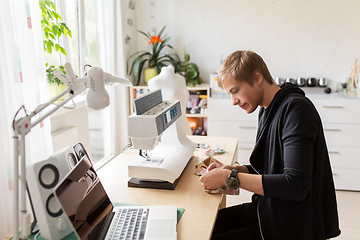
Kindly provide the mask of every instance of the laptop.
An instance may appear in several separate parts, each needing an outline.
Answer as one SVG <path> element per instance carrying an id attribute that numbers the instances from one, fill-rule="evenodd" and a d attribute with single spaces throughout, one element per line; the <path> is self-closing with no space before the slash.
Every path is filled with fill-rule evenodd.
<path id="1" fill-rule="evenodd" d="M 54 194 L 58 200 L 72 225 L 74 232 L 78 239 L 104 239 L 108 240 L 113 239 L 145 239 L 149 240 L 158 239 L 177 239 L 176 227 L 177 221 L 177 206 L 118 206 L 114 207 L 107 194 L 88 157 L 85 155 L 59 184 L 55 187 Z"/>

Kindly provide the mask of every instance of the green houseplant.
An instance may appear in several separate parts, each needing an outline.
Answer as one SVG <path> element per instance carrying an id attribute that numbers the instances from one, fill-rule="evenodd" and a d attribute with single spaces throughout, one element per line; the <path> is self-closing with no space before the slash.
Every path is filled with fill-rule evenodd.
<path id="1" fill-rule="evenodd" d="M 43 41 L 44 51 L 50 55 L 52 55 L 53 51 L 54 50 L 60 54 L 67 55 L 65 48 L 59 44 L 59 39 L 61 36 L 72 37 L 71 31 L 66 23 L 62 22 L 61 16 L 56 12 L 56 8 L 54 2 L 50 0 L 40 0 L 39 4 L 41 11 L 41 25 L 43 32 Z M 50 94 L 52 96 L 56 95 L 63 90 L 67 87 L 54 75 L 53 71 L 56 69 L 66 74 L 64 67 L 61 65 L 57 66 L 47 63 L 46 64 L 46 70 L 47 80 L 49 84 Z"/>
<path id="2" fill-rule="evenodd" d="M 161 70 L 162 67 L 168 65 L 170 62 L 175 68 L 179 58 L 176 53 L 170 54 L 162 54 L 162 50 L 166 48 L 174 49 L 169 43 L 170 38 L 164 32 L 166 26 L 164 26 L 159 33 L 154 32 L 154 34 L 147 33 L 140 31 L 138 32 L 145 36 L 148 41 L 149 41 L 150 49 L 149 51 L 140 51 L 136 52 L 129 57 L 127 61 L 127 69 L 128 75 L 132 75 L 133 83 L 135 85 L 139 85 L 143 68 L 152 70 L 144 70 L 145 84 L 152 77 L 157 75 Z"/>
<path id="3" fill-rule="evenodd" d="M 40 0 L 39 3 L 40 8 L 42 17 L 41 22 L 41 26 L 44 34 L 43 38 L 44 44 L 44 49 L 47 53 L 52 54 L 53 49 L 65 55 L 66 55 L 66 51 L 64 47 L 61 46 L 58 42 L 58 40 L 62 35 L 72 37 L 71 31 L 67 25 L 62 20 L 61 16 L 56 12 L 56 8 L 54 3 L 50 0 Z"/>
<path id="4" fill-rule="evenodd" d="M 184 55 L 184 61 L 179 60 L 176 65 L 176 72 L 180 73 L 185 78 L 187 86 L 193 87 L 198 84 L 201 84 L 202 81 L 200 77 L 200 73 L 197 64 L 190 62 L 190 55 L 186 53 Z"/>
<path id="5" fill-rule="evenodd" d="M 60 85 L 60 84 L 64 85 L 62 81 L 61 81 L 55 76 L 54 71 L 54 70 L 58 70 L 65 74 L 66 76 L 66 72 L 64 66 L 60 65 L 57 67 L 54 66 L 56 65 L 50 65 L 49 67 L 49 63 L 46 63 L 46 74 L 48 81 L 48 83 L 57 84 L 55 85 Z"/>

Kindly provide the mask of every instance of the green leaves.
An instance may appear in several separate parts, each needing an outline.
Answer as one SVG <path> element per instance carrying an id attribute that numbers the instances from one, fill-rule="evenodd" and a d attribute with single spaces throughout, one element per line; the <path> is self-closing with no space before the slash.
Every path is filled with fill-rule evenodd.
<path id="1" fill-rule="evenodd" d="M 61 16 L 56 12 L 56 8 L 54 3 L 50 0 L 39 0 L 39 4 L 41 11 L 42 17 L 41 22 L 41 26 L 44 34 L 43 37 L 43 44 L 45 52 L 51 55 L 53 52 L 53 50 L 66 56 L 67 54 L 65 48 L 60 45 L 58 40 L 62 35 L 72 37 L 71 31 L 67 25 L 62 20 Z M 50 65 L 46 62 L 46 72 L 47 78 L 49 83 L 64 84 L 54 75 L 53 71 L 56 69 L 62 71 L 65 75 L 65 70 L 63 66 L 54 67 L 54 65 Z"/>
<path id="2" fill-rule="evenodd" d="M 60 71 L 65 74 L 66 74 L 65 68 L 61 65 L 57 67 L 53 66 L 55 65 L 50 65 L 50 67 L 48 63 L 46 63 L 46 73 L 48 80 L 49 83 L 56 83 L 57 85 L 62 84 L 63 84 L 63 82 L 57 78 L 53 72 L 55 69 Z"/>
<path id="3" fill-rule="evenodd" d="M 151 34 L 150 33 L 146 33 L 142 31 L 137 31 L 140 33 L 144 35 L 147 39 L 151 40 Z"/>
<path id="4" fill-rule="evenodd" d="M 170 39 L 166 34 L 163 35 L 166 26 L 164 26 L 158 34 L 155 31 L 153 35 L 148 32 L 138 31 L 141 34 L 148 40 L 152 50 L 146 51 L 140 51 L 136 52 L 130 56 L 127 60 L 127 71 L 128 75 L 132 75 L 133 83 L 135 85 L 139 85 L 143 68 L 152 68 L 156 67 L 159 73 L 162 67 L 171 64 L 175 67 L 175 72 L 178 72 L 185 77 L 187 85 L 191 86 L 195 86 L 197 84 L 201 84 L 201 80 L 199 71 L 198 66 L 194 63 L 190 63 L 190 55 L 186 53 L 184 55 L 184 61 L 181 61 L 179 56 L 175 53 L 171 54 L 161 54 L 164 48 L 174 49 L 169 43 Z"/>
<path id="5" fill-rule="evenodd" d="M 190 55 L 189 54 L 185 54 L 184 61 L 187 62 L 190 60 Z"/>
<path id="6" fill-rule="evenodd" d="M 71 31 L 67 25 L 62 20 L 61 16 L 56 12 L 56 8 L 54 3 L 50 0 L 40 0 L 39 3 L 42 15 L 41 25 L 43 30 L 44 36 L 44 49 L 46 53 L 52 54 L 53 49 L 58 52 L 65 55 L 67 54 L 65 49 L 59 45 L 58 40 L 62 35 L 72 37 Z"/>
<path id="7" fill-rule="evenodd" d="M 72 34 L 71 31 L 65 23 L 60 23 L 60 31 L 66 36 L 70 36 L 68 37 L 72 38 Z"/>
<path id="8" fill-rule="evenodd" d="M 57 25 L 53 25 L 52 28 L 52 32 L 53 32 L 55 36 L 60 37 L 58 34 L 58 29 Z"/>
<path id="9" fill-rule="evenodd" d="M 184 75 L 187 85 L 188 85 L 192 87 L 198 84 L 201 84 L 201 80 L 199 71 L 198 66 L 194 63 L 189 63 L 190 59 L 190 55 L 186 53 L 184 55 L 184 61 L 180 61 L 180 59 L 176 64 L 176 71 L 180 73 L 183 77 Z"/>
<path id="10" fill-rule="evenodd" d="M 159 73 L 162 67 L 168 65 L 166 64 L 171 64 L 175 66 L 179 58 L 176 54 L 162 54 L 164 48 L 168 48 L 173 49 L 173 47 L 167 43 L 171 38 L 163 34 L 166 27 L 165 25 L 158 34 L 155 32 L 152 34 L 148 32 L 138 31 L 140 34 L 144 35 L 146 39 L 150 45 L 151 50 L 147 51 L 140 51 L 133 54 L 127 59 L 127 71 L 128 75 L 132 75 L 134 85 L 139 85 L 143 68 L 152 68 L 156 67 Z"/>
<path id="11" fill-rule="evenodd" d="M 50 53 L 51 55 L 54 44 L 51 40 L 46 40 L 48 41 L 44 41 L 44 43 L 46 51 Z"/>

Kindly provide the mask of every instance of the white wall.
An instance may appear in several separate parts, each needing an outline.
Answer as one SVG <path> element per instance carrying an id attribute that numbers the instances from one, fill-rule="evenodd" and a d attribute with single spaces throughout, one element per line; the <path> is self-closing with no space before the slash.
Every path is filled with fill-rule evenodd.
<path id="1" fill-rule="evenodd" d="M 174 0 L 136 0 L 136 20 L 137 30 L 140 30 L 144 32 L 148 32 L 153 33 L 154 31 L 157 33 L 166 25 L 165 33 L 171 38 L 169 43 L 175 48 L 175 23 Z M 138 48 L 144 50 L 149 48 L 148 40 L 147 42 L 146 39 L 142 34 L 137 34 Z"/>
<path id="2" fill-rule="evenodd" d="M 233 0 L 137 0 L 137 28 L 146 31 L 153 28 L 160 29 L 163 25 L 167 25 L 168 33 L 172 37 L 177 53 L 182 54 L 185 46 L 193 61 L 197 63 L 200 68 L 202 78 L 207 82 L 210 74 L 218 69 L 220 61 L 233 51 L 241 49 L 253 50 L 260 54 L 267 63 L 273 77 L 328 77 L 332 83 L 345 81 L 345 77 L 349 75 L 354 59 L 360 57 L 360 1 L 355 0 Z M 139 37 L 139 47 L 145 40 Z"/>

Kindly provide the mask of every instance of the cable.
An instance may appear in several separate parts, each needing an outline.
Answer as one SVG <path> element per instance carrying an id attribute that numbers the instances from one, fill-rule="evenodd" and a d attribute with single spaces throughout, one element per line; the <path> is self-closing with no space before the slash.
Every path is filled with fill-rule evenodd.
<path id="1" fill-rule="evenodd" d="M 85 76 L 87 75 L 86 67 L 91 67 L 89 68 L 93 67 L 89 64 L 85 64 L 84 66 Z"/>
<path id="2" fill-rule="evenodd" d="M 16 118 L 21 109 L 23 109 L 25 113 L 26 116 L 28 116 L 27 112 L 24 105 L 22 105 L 17 111 L 13 119 L 12 124 L 13 130 L 15 130 L 15 126 Z"/>
<path id="3" fill-rule="evenodd" d="M 72 107 L 60 106 L 65 109 L 70 109 L 71 110 L 76 108 L 76 104 L 72 98 L 71 100 L 73 104 L 73 106 Z M 52 103 L 52 105 L 59 106 L 58 104 L 54 103 Z"/>
<path id="4" fill-rule="evenodd" d="M 129 143 L 123 147 L 123 149 L 121 150 L 126 151 L 129 149 L 133 147 L 131 142 Z"/>
<path id="5" fill-rule="evenodd" d="M 37 238 L 40 233 L 39 231 L 34 237 L 34 240 L 37 240 Z"/>

